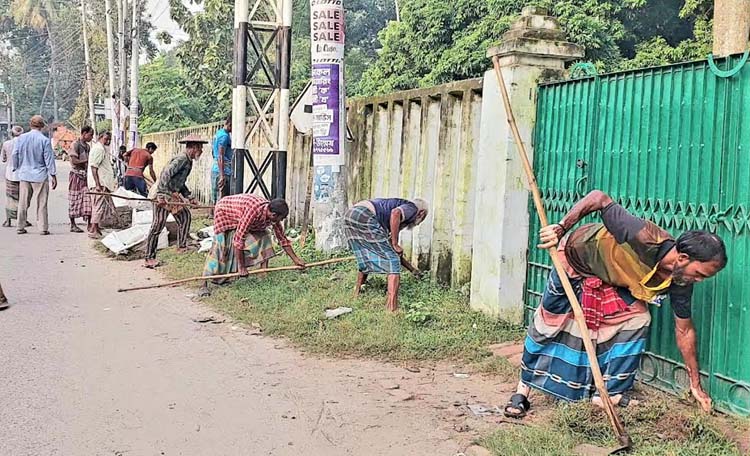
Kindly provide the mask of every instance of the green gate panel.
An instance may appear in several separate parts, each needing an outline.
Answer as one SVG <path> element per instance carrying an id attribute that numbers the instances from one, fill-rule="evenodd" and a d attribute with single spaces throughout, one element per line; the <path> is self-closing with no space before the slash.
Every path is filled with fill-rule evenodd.
<path id="1" fill-rule="evenodd" d="M 540 86 L 534 140 L 534 168 L 550 221 L 559 220 L 578 199 L 594 188 L 603 190 L 634 213 L 656 223 L 676 236 L 688 229 L 706 229 L 718 233 L 727 244 L 730 264 L 718 276 L 695 286 L 692 315 L 698 333 L 699 357 L 704 384 L 719 410 L 750 417 L 750 285 L 743 278 L 750 256 L 750 63 L 731 79 L 714 76 L 706 61 L 701 61 L 611 74 Z M 688 378 L 675 342 L 674 321 L 669 303 L 659 308 L 651 305 L 652 321 L 648 351 L 641 363 L 640 380 L 676 394 L 687 388 Z M 530 225 L 526 295 L 526 323 L 530 320 L 542 294 L 551 267 L 547 252 L 537 250 L 539 221 L 533 216 Z M 731 58 L 724 65 L 732 65 L 737 58 Z M 530 212 L 536 214 L 531 201 Z"/>

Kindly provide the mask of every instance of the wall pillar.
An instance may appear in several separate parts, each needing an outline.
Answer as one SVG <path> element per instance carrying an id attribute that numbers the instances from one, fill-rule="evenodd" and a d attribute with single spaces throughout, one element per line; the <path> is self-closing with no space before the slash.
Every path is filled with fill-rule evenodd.
<path id="1" fill-rule="evenodd" d="M 512 322 L 521 323 L 523 318 L 529 221 L 529 193 L 526 179 L 507 120 L 496 77 L 492 69 L 484 74 L 483 97 L 479 142 L 479 154 L 474 225 L 474 242 L 472 260 L 471 307 Z M 538 82 L 563 79 L 565 74 L 565 62 L 583 57 L 583 49 L 579 46 L 565 41 L 564 33 L 555 18 L 548 16 L 545 8 L 525 7 L 520 17 L 503 37 L 499 46 L 488 49 L 488 58 L 498 56 L 520 133 L 533 163 L 532 136 L 536 114 L 536 95 Z"/>

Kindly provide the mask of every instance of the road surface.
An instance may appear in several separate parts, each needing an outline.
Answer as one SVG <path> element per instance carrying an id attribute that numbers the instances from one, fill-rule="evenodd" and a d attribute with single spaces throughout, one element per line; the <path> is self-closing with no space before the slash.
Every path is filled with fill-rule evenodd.
<path id="1" fill-rule="evenodd" d="M 414 373 L 397 366 L 366 361 L 321 359 L 300 354 L 282 341 L 261 336 L 232 323 L 202 324 L 192 320 L 215 313 L 203 305 L 190 300 L 185 289 L 165 289 L 118 295 L 116 288 L 147 279 L 159 280 L 158 272 L 146 270 L 136 263 L 109 260 L 95 252 L 85 235 L 67 232 L 67 164 L 59 164 L 59 187 L 50 195 L 50 236 L 39 236 L 34 226 L 26 236 L 17 236 L 14 229 L 0 229 L 1 260 L 0 280 L 13 306 L 0 314 L 0 424 L 3 430 L 0 455 L 14 456 L 71 455 L 323 455 L 457 455 L 474 436 L 452 403 L 484 400 L 497 402 L 504 396 L 490 378 L 455 379 L 449 366 L 436 366 Z M 4 206 L 4 182 L 0 198 Z"/>

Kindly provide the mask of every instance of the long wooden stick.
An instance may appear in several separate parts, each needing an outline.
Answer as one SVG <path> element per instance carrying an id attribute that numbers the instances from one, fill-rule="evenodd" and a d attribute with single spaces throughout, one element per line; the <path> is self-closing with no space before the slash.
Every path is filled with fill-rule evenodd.
<path id="1" fill-rule="evenodd" d="M 307 238 L 309 229 L 310 207 L 312 194 L 313 182 L 314 157 L 313 154 L 312 142 L 311 141 L 309 163 L 307 171 L 307 184 L 305 198 L 303 217 L 301 237 L 300 238 L 300 246 L 304 248 Z"/>
<path id="2" fill-rule="evenodd" d="M 103 196 L 110 196 L 114 198 L 118 198 L 131 201 L 154 202 L 156 201 L 154 199 L 129 197 L 103 192 L 87 192 L 88 195 Z M 212 205 L 192 205 L 192 203 L 186 202 L 167 202 L 168 205 L 177 206 L 189 206 L 194 209 L 209 209 L 215 207 Z"/>
<path id="3" fill-rule="evenodd" d="M 240 277 L 239 273 L 226 274 L 209 276 L 198 276 L 159 284 L 144 286 L 129 288 L 120 288 L 117 292 L 123 292 L 157 288 L 173 286 L 194 281 L 204 281 L 228 278 Z M 352 260 L 356 257 L 350 256 L 351 257 L 337 258 L 307 264 L 305 268 L 315 267 L 338 263 Z M 251 275 L 269 272 L 293 270 L 299 270 L 298 266 L 295 265 L 291 266 L 287 266 L 254 270 L 247 273 Z"/>
<path id="4" fill-rule="evenodd" d="M 572 308 L 576 322 L 578 325 L 590 365 L 596 386 L 607 414 L 620 444 L 629 448 L 632 442 L 612 404 L 601 371 L 596 355 L 596 351 L 590 336 L 583 312 L 569 280 L 564 267 L 558 255 L 557 246 L 548 249 L 550 256 Z M 531 189 L 536 210 L 543 228 L 549 225 L 536 179 L 514 117 L 507 90 L 500 66 L 498 57 L 494 55 L 493 60 L 494 71 L 497 78 L 505 109 L 507 119 Z"/>

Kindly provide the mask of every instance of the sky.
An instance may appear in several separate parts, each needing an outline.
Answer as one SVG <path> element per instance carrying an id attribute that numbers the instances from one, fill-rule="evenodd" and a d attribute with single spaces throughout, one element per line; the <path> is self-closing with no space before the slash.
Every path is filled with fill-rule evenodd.
<path id="1" fill-rule="evenodd" d="M 160 50 L 168 50 L 176 46 L 176 40 L 185 40 L 189 36 L 170 18 L 169 0 L 146 0 L 146 12 L 151 18 L 151 22 L 155 28 L 151 35 L 152 40 Z M 169 45 L 165 45 L 156 39 L 156 34 L 161 31 L 166 31 L 172 35 L 174 41 Z M 194 12 L 202 10 L 202 5 L 191 4 L 190 0 L 182 0 L 189 10 Z"/>

